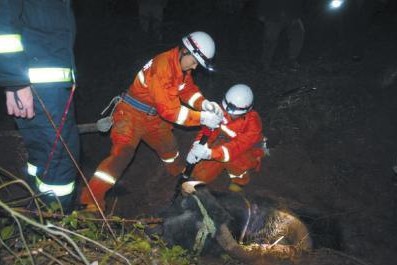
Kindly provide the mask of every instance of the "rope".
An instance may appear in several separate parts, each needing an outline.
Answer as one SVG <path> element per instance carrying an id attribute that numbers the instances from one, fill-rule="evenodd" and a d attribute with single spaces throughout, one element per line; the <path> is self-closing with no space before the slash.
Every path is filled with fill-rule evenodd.
<path id="1" fill-rule="evenodd" d="M 251 219 L 251 206 L 250 202 L 245 198 L 247 197 L 243 197 L 243 199 L 247 207 L 247 215 L 248 215 L 247 219 L 240 236 L 239 241 L 240 245 L 242 243 L 246 233 L 248 227 Z"/>
<path id="2" fill-rule="evenodd" d="M 193 249 L 197 255 L 201 255 L 200 254 L 203 249 L 206 240 L 209 234 L 213 238 L 215 235 L 216 229 L 213 220 L 209 217 L 208 213 L 203 205 L 199 199 L 196 195 L 192 195 L 194 199 L 195 199 L 203 217 L 203 220 L 199 230 L 198 231 L 196 236 L 195 243 Z"/>
<path id="3" fill-rule="evenodd" d="M 105 216 L 104 213 L 100 207 L 97 200 L 94 195 L 91 188 L 89 186 L 87 179 L 81 169 L 79 165 L 62 136 L 62 135 L 59 136 L 60 140 L 68 154 L 73 163 L 78 171 L 86 186 L 91 196 L 94 200 L 96 206 L 105 224 L 113 238 L 114 241 L 117 242 L 117 238 L 115 234 Z M 57 131 L 57 128 L 43 101 L 34 88 L 35 87 L 31 87 L 32 90 L 35 95 L 38 99 L 40 104 L 48 119 L 52 127 Z"/>
<path id="4" fill-rule="evenodd" d="M 113 112 L 114 112 L 115 108 L 117 105 L 122 99 L 122 97 L 120 96 L 117 96 L 113 97 L 111 101 L 109 103 L 101 113 L 101 116 L 105 115 L 105 113 L 107 113 L 111 106 L 114 104 L 114 106 L 113 106 L 109 116 L 112 116 Z"/>
<path id="5" fill-rule="evenodd" d="M 49 167 L 54 155 L 56 147 L 61 135 L 62 130 L 66 120 L 67 115 L 71 105 L 76 86 L 77 85 L 73 84 L 72 87 L 71 91 L 62 116 L 60 124 L 57 129 L 56 132 L 56 137 L 53 143 L 52 148 L 47 161 L 44 172 L 42 178 L 42 180 L 44 180 L 48 172 Z"/>

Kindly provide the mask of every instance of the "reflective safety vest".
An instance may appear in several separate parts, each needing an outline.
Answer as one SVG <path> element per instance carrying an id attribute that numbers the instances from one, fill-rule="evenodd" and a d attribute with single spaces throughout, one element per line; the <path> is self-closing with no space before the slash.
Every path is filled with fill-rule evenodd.
<path id="1" fill-rule="evenodd" d="M 35 178 L 35 182 L 36 186 L 40 192 L 45 193 L 49 193 L 55 195 L 59 197 L 69 195 L 74 191 L 75 187 L 75 181 L 71 182 L 67 184 L 47 184 L 42 181 L 37 175 L 38 169 L 38 167 L 30 163 L 27 163 L 27 171 L 29 175 Z"/>

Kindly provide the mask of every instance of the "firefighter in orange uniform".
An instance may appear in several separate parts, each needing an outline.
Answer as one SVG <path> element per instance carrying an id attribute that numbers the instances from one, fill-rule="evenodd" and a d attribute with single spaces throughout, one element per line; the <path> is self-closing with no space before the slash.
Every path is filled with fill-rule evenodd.
<path id="1" fill-rule="evenodd" d="M 109 156 L 101 162 L 90 181 L 89 185 L 102 210 L 105 210 L 105 194 L 116 182 L 133 158 L 136 148 L 141 140 L 147 143 L 151 148 L 155 150 L 160 158 L 164 163 L 169 174 L 176 176 L 182 171 L 184 166 L 179 157 L 177 142 L 172 132 L 172 123 L 184 126 L 195 126 L 204 125 L 211 128 L 218 127 L 223 118 L 223 112 L 219 105 L 204 98 L 199 89 L 194 83 L 191 73 L 199 64 L 212 71 L 211 60 L 215 53 L 215 45 L 213 39 L 205 32 L 194 32 L 182 38 L 182 45 L 162 53 L 150 60 L 138 73 L 126 93 L 122 95 L 112 115 L 113 125 L 111 132 L 112 147 Z M 82 191 L 80 198 L 80 203 L 86 206 L 86 211 L 98 211 L 89 190 L 85 187 Z"/>
<path id="2" fill-rule="evenodd" d="M 259 170 L 261 159 L 265 156 L 264 147 L 264 138 L 262 132 L 262 123 L 259 114 L 252 109 L 253 105 L 253 94 L 251 90 L 247 85 L 242 84 L 238 84 L 231 87 L 227 92 L 222 102 L 225 117 L 220 127 L 214 130 L 208 140 L 207 144 L 202 145 L 195 141 L 187 157 L 187 162 L 193 164 L 198 163 L 195 167 L 192 173 L 192 178 L 208 183 L 215 180 L 225 168 L 230 178 L 229 189 L 233 191 L 241 191 L 243 186 L 247 185 L 250 180 L 250 170 L 254 169 Z M 200 132 L 196 139 L 201 139 L 202 132 Z"/>

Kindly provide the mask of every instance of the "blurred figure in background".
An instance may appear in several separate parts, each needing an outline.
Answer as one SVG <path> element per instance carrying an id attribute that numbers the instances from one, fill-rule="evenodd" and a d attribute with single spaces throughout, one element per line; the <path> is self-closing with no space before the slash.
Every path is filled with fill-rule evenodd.
<path id="1" fill-rule="evenodd" d="M 163 27 L 162 27 L 164 12 L 165 7 L 167 6 L 168 0 L 138 0 L 139 10 L 139 21 L 141 29 L 146 33 L 150 33 L 154 34 L 155 38 L 160 41 L 162 40 L 163 36 Z"/>
<path id="2" fill-rule="evenodd" d="M 264 40 L 262 54 L 262 60 L 261 60 L 263 68 L 268 69 L 273 59 L 275 51 L 279 43 L 281 33 L 284 32 L 287 34 L 288 42 L 288 53 L 289 67 L 293 70 L 297 70 L 299 67 L 298 58 L 304 43 L 305 29 L 301 18 L 303 11 L 303 0 L 255 0 L 258 19 L 264 24 L 263 39 Z"/>

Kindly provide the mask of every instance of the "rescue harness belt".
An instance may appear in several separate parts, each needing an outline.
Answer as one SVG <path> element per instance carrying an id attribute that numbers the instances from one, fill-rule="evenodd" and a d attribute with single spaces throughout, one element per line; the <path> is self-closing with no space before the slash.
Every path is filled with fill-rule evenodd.
<path id="1" fill-rule="evenodd" d="M 128 104 L 132 106 L 132 107 L 149 115 L 150 115 L 154 116 L 157 115 L 157 111 L 155 108 L 155 107 L 148 105 L 134 98 L 130 95 L 126 93 L 125 92 L 122 96 L 123 101 Z"/>

